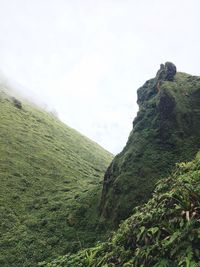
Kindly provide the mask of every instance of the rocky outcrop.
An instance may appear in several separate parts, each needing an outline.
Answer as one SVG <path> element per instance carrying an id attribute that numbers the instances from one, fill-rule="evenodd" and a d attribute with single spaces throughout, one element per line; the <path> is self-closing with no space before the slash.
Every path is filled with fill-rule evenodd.
<path id="1" fill-rule="evenodd" d="M 22 104 L 19 100 L 14 97 L 12 97 L 12 101 L 15 107 L 19 109 L 22 109 Z"/>
<path id="2" fill-rule="evenodd" d="M 173 63 L 169 62 L 164 63 L 166 64 L 161 64 L 160 67 L 159 71 L 157 73 L 156 77 L 158 80 L 167 81 L 173 81 L 175 74 L 176 76 L 177 69 L 176 71 L 176 67 Z"/>
<path id="3" fill-rule="evenodd" d="M 121 153 L 116 156 L 109 167 L 105 175 L 101 200 L 101 214 L 104 219 L 112 225 L 118 225 L 119 221 L 128 217 L 135 206 L 144 202 L 150 197 L 155 184 L 159 179 L 168 174 L 178 161 L 186 161 L 192 158 L 200 147 L 200 93 L 199 95 L 200 82 L 199 77 L 192 76 L 182 73 L 176 73 L 176 66 L 172 63 L 166 62 L 165 65 L 162 64 L 155 78 L 148 80 L 143 86 L 138 89 L 138 99 L 139 111 L 133 123 L 133 127 L 126 145 Z"/>

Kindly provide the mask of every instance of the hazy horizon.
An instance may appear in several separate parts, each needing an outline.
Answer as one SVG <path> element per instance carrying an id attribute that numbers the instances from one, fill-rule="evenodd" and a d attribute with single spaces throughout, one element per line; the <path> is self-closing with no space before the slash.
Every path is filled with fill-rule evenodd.
<path id="1" fill-rule="evenodd" d="M 161 63 L 171 61 L 177 66 L 177 70 L 199 76 L 199 67 L 200 55 L 199 51 L 200 43 L 199 29 L 200 21 L 199 13 L 200 7 L 200 2 L 196 0 L 186 1 L 187 0 L 163 1 L 156 0 L 128 1 L 96 1 L 34 0 L 0 0 L 1 5 L 0 14 L 0 70 L 13 86 L 26 93 L 29 97 L 47 105 L 50 110 L 56 110 L 60 119 L 68 125 L 85 135 L 113 153 L 118 153 L 124 147 L 132 127 L 132 122 L 138 110 L 136 102 L 136 91 L 147 80 L 154 77 Z"/>

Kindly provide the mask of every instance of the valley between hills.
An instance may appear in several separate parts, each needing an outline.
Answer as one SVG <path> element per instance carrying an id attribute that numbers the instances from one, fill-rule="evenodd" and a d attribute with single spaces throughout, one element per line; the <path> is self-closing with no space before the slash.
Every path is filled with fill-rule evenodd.
<path id="1" fill-rule="evenodd" d="M 0 266 L 5 267 L 126 267 L 192 267 L 199 266 L 200 258 L 200 84 L 200 77 L 178 72 L 175 65 L 169 61 L 161 65 L 154 78 L 148 80 L 137 90 L 139 110 L 133 122 L 133 128 L 123 150 L 115 157 L 97 144 L 61 122 L 55 115 L 47 112 L 20 97 L 16 97 L 2 84 L 0 90 L 0 211 Z"/>

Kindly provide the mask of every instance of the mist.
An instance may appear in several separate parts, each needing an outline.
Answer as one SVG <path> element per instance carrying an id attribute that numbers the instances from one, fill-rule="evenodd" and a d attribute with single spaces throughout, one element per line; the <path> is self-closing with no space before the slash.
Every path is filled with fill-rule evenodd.
<path id="1" fill-rule="evenodd" d="M 60 120 L 92 139 L 108 150 L 116 154 L 121 151 L 127 140 L 132 127 L 132 122 L 137 113 L 138 107 L 136 103 L 137 97 L 137 89 L 148 79 L 154 77 L 161 63 L 171 61 L 176 65 L 178 70 L 198 75 L 200 55 L 199 50 L 200 42 L 199 31 L 200 19 L 199 15 L 200 5 L 199 1 L 195 0 L 188 1 L 184 0 L 168 1 L 148 0 L 136 1 L 74 1 L 32 0 L 28 1 L 22 0 L 0 0 L 1 5 L 0 14 L 0 69 L 4 74 L 11 87 L 18 91 L 35 103 L 57 112 Z"/>
<path id="2" fill-rule="evenodd" d="M 31 90 L 24 87 L 15 81 L 14 80 L 13 82 L 11 78 L 7 78 L 3 73 L 0 73 L 0 90 L 1 90 L 5 91 L 8 95 L 15 98 L 28 103 L 31 105 L 35 106 L 35 107 L 44 111 L 59 119 L 59 117 L 58 113 L 55 108 L 54 108 L 46 103 L 37 95 Z"/>

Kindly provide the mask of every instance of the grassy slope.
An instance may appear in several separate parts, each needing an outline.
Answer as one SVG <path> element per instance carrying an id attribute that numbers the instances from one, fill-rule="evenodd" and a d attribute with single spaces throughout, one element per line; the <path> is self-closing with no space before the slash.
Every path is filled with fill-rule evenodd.
<path id="1" fill-rule="evenodd" d="M 191 160 L 200 148 L 200 77 L 194 76 L 178 72 L 173 81 L 162 81 L 158 91 L 156 78 L 148 81 L 138 90 L 138 102 L 140 109 L 133 123 L 133 128 L 128 141 L 122 152 L 116 156 L 106 172 L 101 204 L 103 216 L 112 223 L 119 223 L 121 219 L 125 219 L 131 214 L 133 207 L 142 203 L 148 200 L 158 179 L 167 175 L 174 167 L 176 162 Z"/>
<path id="2" fill-rule="evenodd" d="M 77 254 L 61 257 L 48 264 L 42 262 L 40 266 L 53 267 L 71 267 L 75 266 L 80 267 L 140 267 L 194 267 L 199 266 L 200 258 L 200 154 L 198 154 L 195 160 L 191 162 L 177 164 L 176 169 L 169 177 L 160 181 L 157 186 L 152 197 L 145 205 L 135 208 L 131 217 L 121 224 L 119 229 L 107 242 L 99 243 L 96 247 L 81 251 Z"/>
<path id="3" fill-rule="evenodd" d="M 0 179 L 1 183 L 0 190 L 0 266 L 9 267 L 35 266 L 37 261 L 65 253 L 93 242 L 95 238 L 94 228 L 95 228 L 96 211 L 103 174 L 113 156 L 98 145 L 62 123 L 56 118 L 23 101 L 23 109 L 17 109 L 11 99 L 1 87 L 0 96 Z M 88 222 L 88 230 L 84 230 Z"/>

